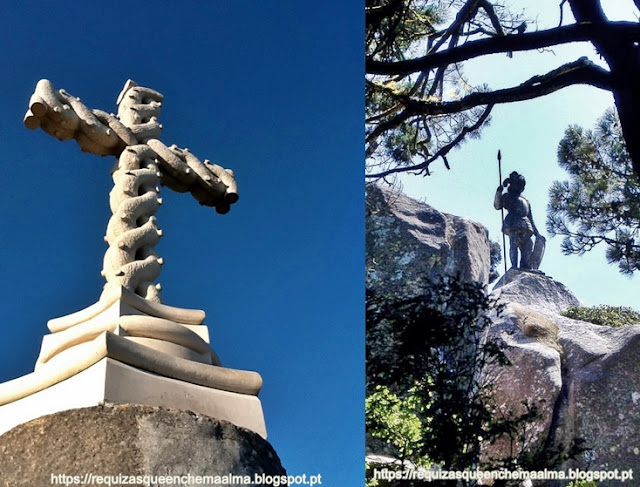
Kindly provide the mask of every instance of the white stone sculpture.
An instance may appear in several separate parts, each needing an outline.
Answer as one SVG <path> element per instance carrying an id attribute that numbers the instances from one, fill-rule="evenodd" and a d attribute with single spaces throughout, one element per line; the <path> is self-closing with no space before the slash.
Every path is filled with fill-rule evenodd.
<path id="1" fill-rule="evenodd" d="M 84 407 L 103 402 L 130 402 L 192 410 L 244 426 L 267 436 L 258 393 L 262 385 L 262 378 L 255 372 L 224 368 L 210 346 L 204 311 L 167 306 L 161 303 L 159 283 L 155 283 L 164 261 L 153 250 L 163 233 L 157 226 L 155 213 L 162 201 L 158 194 L 160 184 L 180 192 L 190 192 L 201 204 L 214 207 L 218 213 L 226 213 L 239 198 L 233 172 L 206 161 L 202 162 L 187 149 L 168 147 L 158 140 L 162 127 L 158 122 L 163 96 L 155 90 L 138 86 L 129 79 L 118 97 L 118 116 L 89 108 L 63 90 L 55 90 L 49 80 L 39 80 L 23 122 L 30 129 L 40 128 L 60 140 L 75 139 L 83 151 L 102 156 L 114 156 L 118 159 L 112 173 L 114 185 L 109 197 L 112 214 L 107 226 L 105 239 L 109 246 L 105 254 L 102 272 L 106 282 L 98 302 L 81 311 L 48 321 L 49 334 L 44 337 L 34 373 L 0 385 L 0 434 L 15 425 L 45 414 L 75 407 Z"/>
<path id="2" fill-rule="evenodd" d="M 155 90 L 138 86 L 129 79 L 118 97 L 118 116 L 98 110 L 90 110 L 77 98 L 62 90 L 55 91 L 49 79 L 39 81 L 31 98 L 29 111 L 25 115 L 25 125 L 31 129 L 41 128 L 49 134 L 61 140 L 75 139 L 83 151 L 103 156 L 113 155 L 119 158 L 113 172 L 114 187 L 110 195 L 110 207 L 113 214 L 108 224 L 105 239 L 110 246 L 105 255 L 102 273 L 109 286 L 121 286 L 149 300 L 160 302 L 160 285 L 152 282 L 158 277 L 163 260 L 155 253 L 154 248 L 162 234 L 154 215 L 162 200 L 158 195 L 160 183 L 178 192 L 190 192 L 201 204 L 215 207 L 218 213 L 226 213 L 238 199 L 237 187 L 232 171 L 206 161 L 201 161 L 186 149 L 181 149 L 174 145 L 168 147 L 158 140 L 162 127 L 158 122 L 163 96 Z"/>

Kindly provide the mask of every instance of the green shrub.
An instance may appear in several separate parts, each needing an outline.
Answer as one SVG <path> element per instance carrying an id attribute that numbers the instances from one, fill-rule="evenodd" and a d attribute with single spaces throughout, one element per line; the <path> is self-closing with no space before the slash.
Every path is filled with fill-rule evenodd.
<path id="1" fill-rule="evenodd" d="M 570 318 L 605 326 L 616 327 L 621 327 L 640 323 L 640 314 L 629 307 L 602 305 L 592 307 L 569 307 L 562 315 Z"/>
<path id="2" fill-rule="evenodd" d="M 425 409 L 422 399 L 417 391 L 417 386 L 411 389 L 401 397 L 391 392 L 387 386 L 377 385 L 374 392 L 365 399 L 365 412 L 367 433 L 373 437 L 383 440 L 387 444 L 395 449 L 400 459 L 415 457 L 417 453 L 423 446 L 424 425 L 420 418 Z M 423 459 L 426 463 L 420 461 L 416 462 L 425 466 L 429 465 L 426 459 Z"/>
<path id="3" fill-rule="evenodd" d="M 406 298 L 367 290 L 366 342 L 367 346 L 366 423 L 369 436 L 384 442 L 397 458 L 419 465 L 426 462 L 440 465 L 446 470 L 475 469 L 479 463 L 481 444 L 515 430 L 519 417 L 511 418 L 507 429 L 493 421 L 492 381 L 480 372 L 490 365 L 508 365 L 508 359 L 497 342 L 485 340 L 486 333 L 491 323 L 490 315 L 501 310 L 501 306 L 487 296 L 481 284 L 465 282 L 455 277 L 443 277 L 426 287 L 423 295 Z"/>
<path id="4" fill-rule="evenodd" d="M 567 485 L 569 486 L 566 487 L 597 487 L 597 482 L 593 481 L 579 480 L 573 482 Z"/>

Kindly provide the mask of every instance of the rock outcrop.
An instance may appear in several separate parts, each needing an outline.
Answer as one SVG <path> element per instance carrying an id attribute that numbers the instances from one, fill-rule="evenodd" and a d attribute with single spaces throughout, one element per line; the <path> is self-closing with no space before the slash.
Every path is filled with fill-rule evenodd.
<path id="1" fill-rule="evenodd" d="M 555 315 L 561 313 L 571 306 L 582 306 L 580 300 L 563 284 L 550 278 L 539 272 L 520 272 L 511 268 L 494 286 L 494 294 L 500 297 L 504 302 L 517 303 L 538 310 L 543 313 L 551 313 Z"/>
<path id="2" fill-rule="evenodd" d="M 559 409 L 559 422 L 555 433 L 557 443 L 568 446 L 574 441 L 581 441 L 586 451 L 573 461 L 566 462 L 566 466 L 595 470 L 634 469 L 640 476 L 640 361 L 640 324 L 616 329 L 566 319 L 561 321 L 560 341 L 565 352 L 564 397 Z"/>
<path id="3" fill-rule="evenodd" d="M 602 326 L 571 319 L 559 314 L 569 306 L 581 305 L 579 300 L 563 285 L 544 275 L 514 270 L 510 270 L 502 281 L 505 285 L 494 288 L 494 294 L 507 304 L 505 317 L 498 319 L 491 333 L 505 340 L 513 366 L 506 369 L 498 384 L 506 404 L 516 408 L 521 398 L 529 398 L 539 405 L 543 418 L 534 423 L 531 438 L 539 446 L 544 446 L 552 456 L 556 454 L 556 464 L 552 467 L 564 470 L 575 468 L 583 470 L 640 470 L 640 362 L 636 359 L 640 353 L 640 324 L 621 328 Z M 553 323 L 557 328 L 557 344 L 528 333 L 526 326 L 513 326 L 514 313 L 524 325 L 541 320 Z M 598 485 L 619 485 L 616 481 L 602 483 Z"/>
<path id="4" fill-rule="evenodd" d="M 126 483 L 142 485 L 141 481 L 129 481 L 136 476 L 149 476 L 147 485 L 194 485 L 202 483 L 204 475 L 211 477 L 202 485 L 253 485 L 254 474 L 272 476 L 286 475 L 277 455 L 268 442 L 255 433 L 227 422 L 180 410 L 129 404 L 125 405 L 108 405 L 65 411 L 36 419 L 12 429 L 0 437 L 0 486 L 29 487 L 59 484 L 67 485 L 99 482 L 86 480 L 85 474 L 107 476 L 110 484 L 103 480 L 104 485 L 120 485 Z M 185 476 L 179 481 L 154 480 L 153 476 L 170 476 Z M 232 475 L 243 476 L 242 480 L 233 480 Z M 59 478 L 52 475 L 67 475 L 66 480 Z M 116 481 L 119 475 L 126 477 L 124 481 Z M 188 480 L 189 475 L 202 478 Z M 243 482 L 248 476 L 252 482 Z"/>
<path id="5" fill-rule="evenodd" d="M 560 395 L 562 387 L 562 352 L 558 340 L 558 326 L 545 316 L 514 302 L 506 306 L 500 317 L 493 318 L 494 323 L 489 331 L 489 339 L 501 345 L 512 366 L 499 366 L 489 367 L 485 372 L 489 382 L 494 385 L 492 408 L 496 417 L 515 418 L 535 409 L 539 413 L 539 418 L 524 424 L 521 431 L 514 431 L 513 437 L 503 436 L 493 445 L 485 447 L 484 458 L 502 459 L 521 451 L 537 451 L 543 448 L 552 428 L 554 405 Z"/>
<path id="6" fill-rule="evenodd" d="M 446 214 L 397 192 L 372 184 L 367 187 L 366 204 L 366 258 L 368 286 L 385 293 L 397 293 L 403 296 L 416 295 L 427 286 L 429 279 L 441 274 L 458 275 L 465 280 L 488 284 L 490 275 L 490 243 L 487 229 L 478 223 L 459 217 Z"/>
<path id="7" fill-rule="evenodd" d="M 523 439 L 519 438 L 515 447 L 542 454 L 550 464 L 537 466 L 558 470 L 578 469 L 591 471 L 632 469 L 640 475 L 640 324 L 621 328 L 601 326 L 564 317 L 561 313 L 571 306 L 581 306 L 581 302 L 566 286 L 539 272 L 511 270 L 494 286 L 493 294 L 505 305 L 504 313 L 494 319 L 489 338 L 505 345 L 507 356 L 514 365 L 485 371 L 494 376 L 496 413 L 517 414 L 525 411 L 523 400 L 538 408 L 540 418 L 527 425 Z M 367 258 L 369 286 L 396 292 L 400 296 L 420 294 L 420 286 L 439 273 L 454 274 L 486 284 L 490 272 L 489 245 L 485 230 L 480 225 L 442 213 L 400 194 L 394 195 L 375 186 L 368 189 Z M 504 456 L 499 450 L 513 447 L 503 442 L 493 446 L 485 455 Z M 599 486 L 619 485 L 619 481 L 600 481 Z M 550 481 L 539 485 L 560 486 Z"/>

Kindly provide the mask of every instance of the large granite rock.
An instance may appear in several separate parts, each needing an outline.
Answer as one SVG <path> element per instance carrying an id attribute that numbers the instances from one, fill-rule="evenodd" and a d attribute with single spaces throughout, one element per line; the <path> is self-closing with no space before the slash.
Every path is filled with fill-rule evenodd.
<path id="1" fill-rule="evenodd" d="M 268 442 L 255 433 L 227 422 L 180 410 L 129 404 L 125 405 L 107 405 L 66 411 L 42 417 L 21 425 L 0 436 L 0 486 L 27 487 L 53 485 L 52 474 L 83 477 L 87 473 L 106 476 L 154 476 L 163 475 L 186 476 L 213 476 L 208 483 L 199 484 L 197 480 L 179 485 L 237 485 L 230 475 L 249 476 L 252 480 L 255 474 L 286 475 L 277 455 Z M 165 485 L 157 480 L 150 485 Z"/>
<path id="2" fill-rule="evenodd" d="M 538 310 L 546 315 L 550 313 L 554 316 L 564 311 L 571 306 L 582 306 L 580 300 L 563 284 L 539 272 L 525 271 L 510 269 L 494 286 L 494 294 L 500 297 L 504 302 L 519 303 Z"/>
<path id="3" fill-rule="evenodd" d="M 504 312 L 495 319 L 488 338 L 505 344 L 505 351 L 513 366 L 486 370 L 494 377 L 496 414 L 515 415 L 525 412 L 524 400 L 539 409 L 540 417 L 528 425 L 524 435 L 512 444 L 505 438 L 486 451 L 485 456 L 505 457 L 511 447 L 533 453 L 537 452 L 556 463 L 537 466 L 566 470 L 576 468 L 584 470 L 634 470 L 640 475 L 640 325 L 614 328 L 573 320 L 561 315 L 569 306 L 581 306 L 581 302 L 567 287 L 542 273 L 511 269 L 494 287 L 493 295 L 506 305 Z M 457 274 L 465 279 L 487 284 L 491 270 L 490 247 L 486 229 L 465 219 L 441 213 L 427 205 L 371 184 L 367 189 L 366 254 L 368 287 L 374 290 L 405 297 L 423 293 L 430 279 L 441 274 Z M 597 484 L 602 487 L 620 485 L 618 481 L 604 481 Z M 546 481 L 547 486 L 564 485 Z"/>
<path id="4" fill-rule="evenodd" d="M 494 416 L 498 418 L 516 418 L 534 410 L 538 412 L 538 419 L 524 423 L 522 428 L 502 437 L 492 445 L 486 445 L 484 452 L 485 459 L 501 460 L 521 451 L 535 452 L 543 449 L 552 429 L 554 406 L 561 392 L 562 386 L 562 370 L 561 349 L 558 343 L 558 327 L 546 317 L 514 302 L 506 306 L 500 317 L 496 317 L 488 335 L 489 339 L 501 345 L 512 366 L 490 366 L 483 372 L 494 388 L 492 396 Z"/>
<path id="5" fill-rule="evenodd" d="M 511 269 L 494 290 L 494 295 L 507 305 L 505 315 L 496 321 L 491 331 L 492 335 L 504 341 L 513 366 L 506 367 L 498 382 L 498 398 L 502 398 L 506 408 L 519 409 L 522 398 L 529 398 L 539 405 L 543 417 L 531 425 L 531 446 L 546 448 L 550 454 L 560 453 L 554 468 L 565 470 L 576 468 L 583 470 L 640 470 L 640 363 L 637 358 L 640 353 L 640 325 L 614 328 L 574 320 L 560 315 L 567 307 L 579 305 L 579 300 L 563 285 L 544 275 Z M 619 481 L 603 481 L 600 486 L 619 485 Z M 561 457 L 573 453 L 572 458 Z"/>
<path id="6" fill-rule="evenodd" d="M 373 184 L 367 186 L 366 205 L 366 249 L 367 283 L 369 287 L 384 293 L 396 293 L 403 296 L 418 295 L 428 284 L 428 280 L 441 274 L 458 275 L 465 280 L 488 284 L 490 272 L 490 243 L 487 229 L 479 224 L 463 218 L 446 214 L 397 192 Z"/>
<path id="7" fill-rule="evenodd" d="M 574 441 L 581 441 L 586 450 L 575 459 L 566 462 L 565 467 L 599 470 L 632 469 L 640 476 L 640 360 L 640 324 L 621 328 L 611 328 L 565 319 L 559 321 L 561 331 L 559 339 L 565 353 L 565 395 L 560 410 L 561 414 L 556 433 L 556 444 L 569 445 Z M 618 485 L 616 482 L 602 485 Z"/>

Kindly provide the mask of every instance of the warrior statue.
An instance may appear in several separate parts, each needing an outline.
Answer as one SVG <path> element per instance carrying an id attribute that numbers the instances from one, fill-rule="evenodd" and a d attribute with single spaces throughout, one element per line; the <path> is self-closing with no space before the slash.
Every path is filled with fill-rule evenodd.
<path id="1" fill-rule="evenodd" d="M 544 253 L 546 239 L 538 231 L 533 220 L 530 202 L 522 196 L 526 183 L 525 178 L 514 170 L 497 189 L 494 201 L 495 210 L 507 209 L 508 213 L 503 223 L 502 232 L 509 237 L 510 245 L 509 254 L 512 267 L 530 270 L 538 270 Z M 532 239 L 535 235 L 535 245 Z M 506 188 L 508 192 L 502 192 Z"/>

